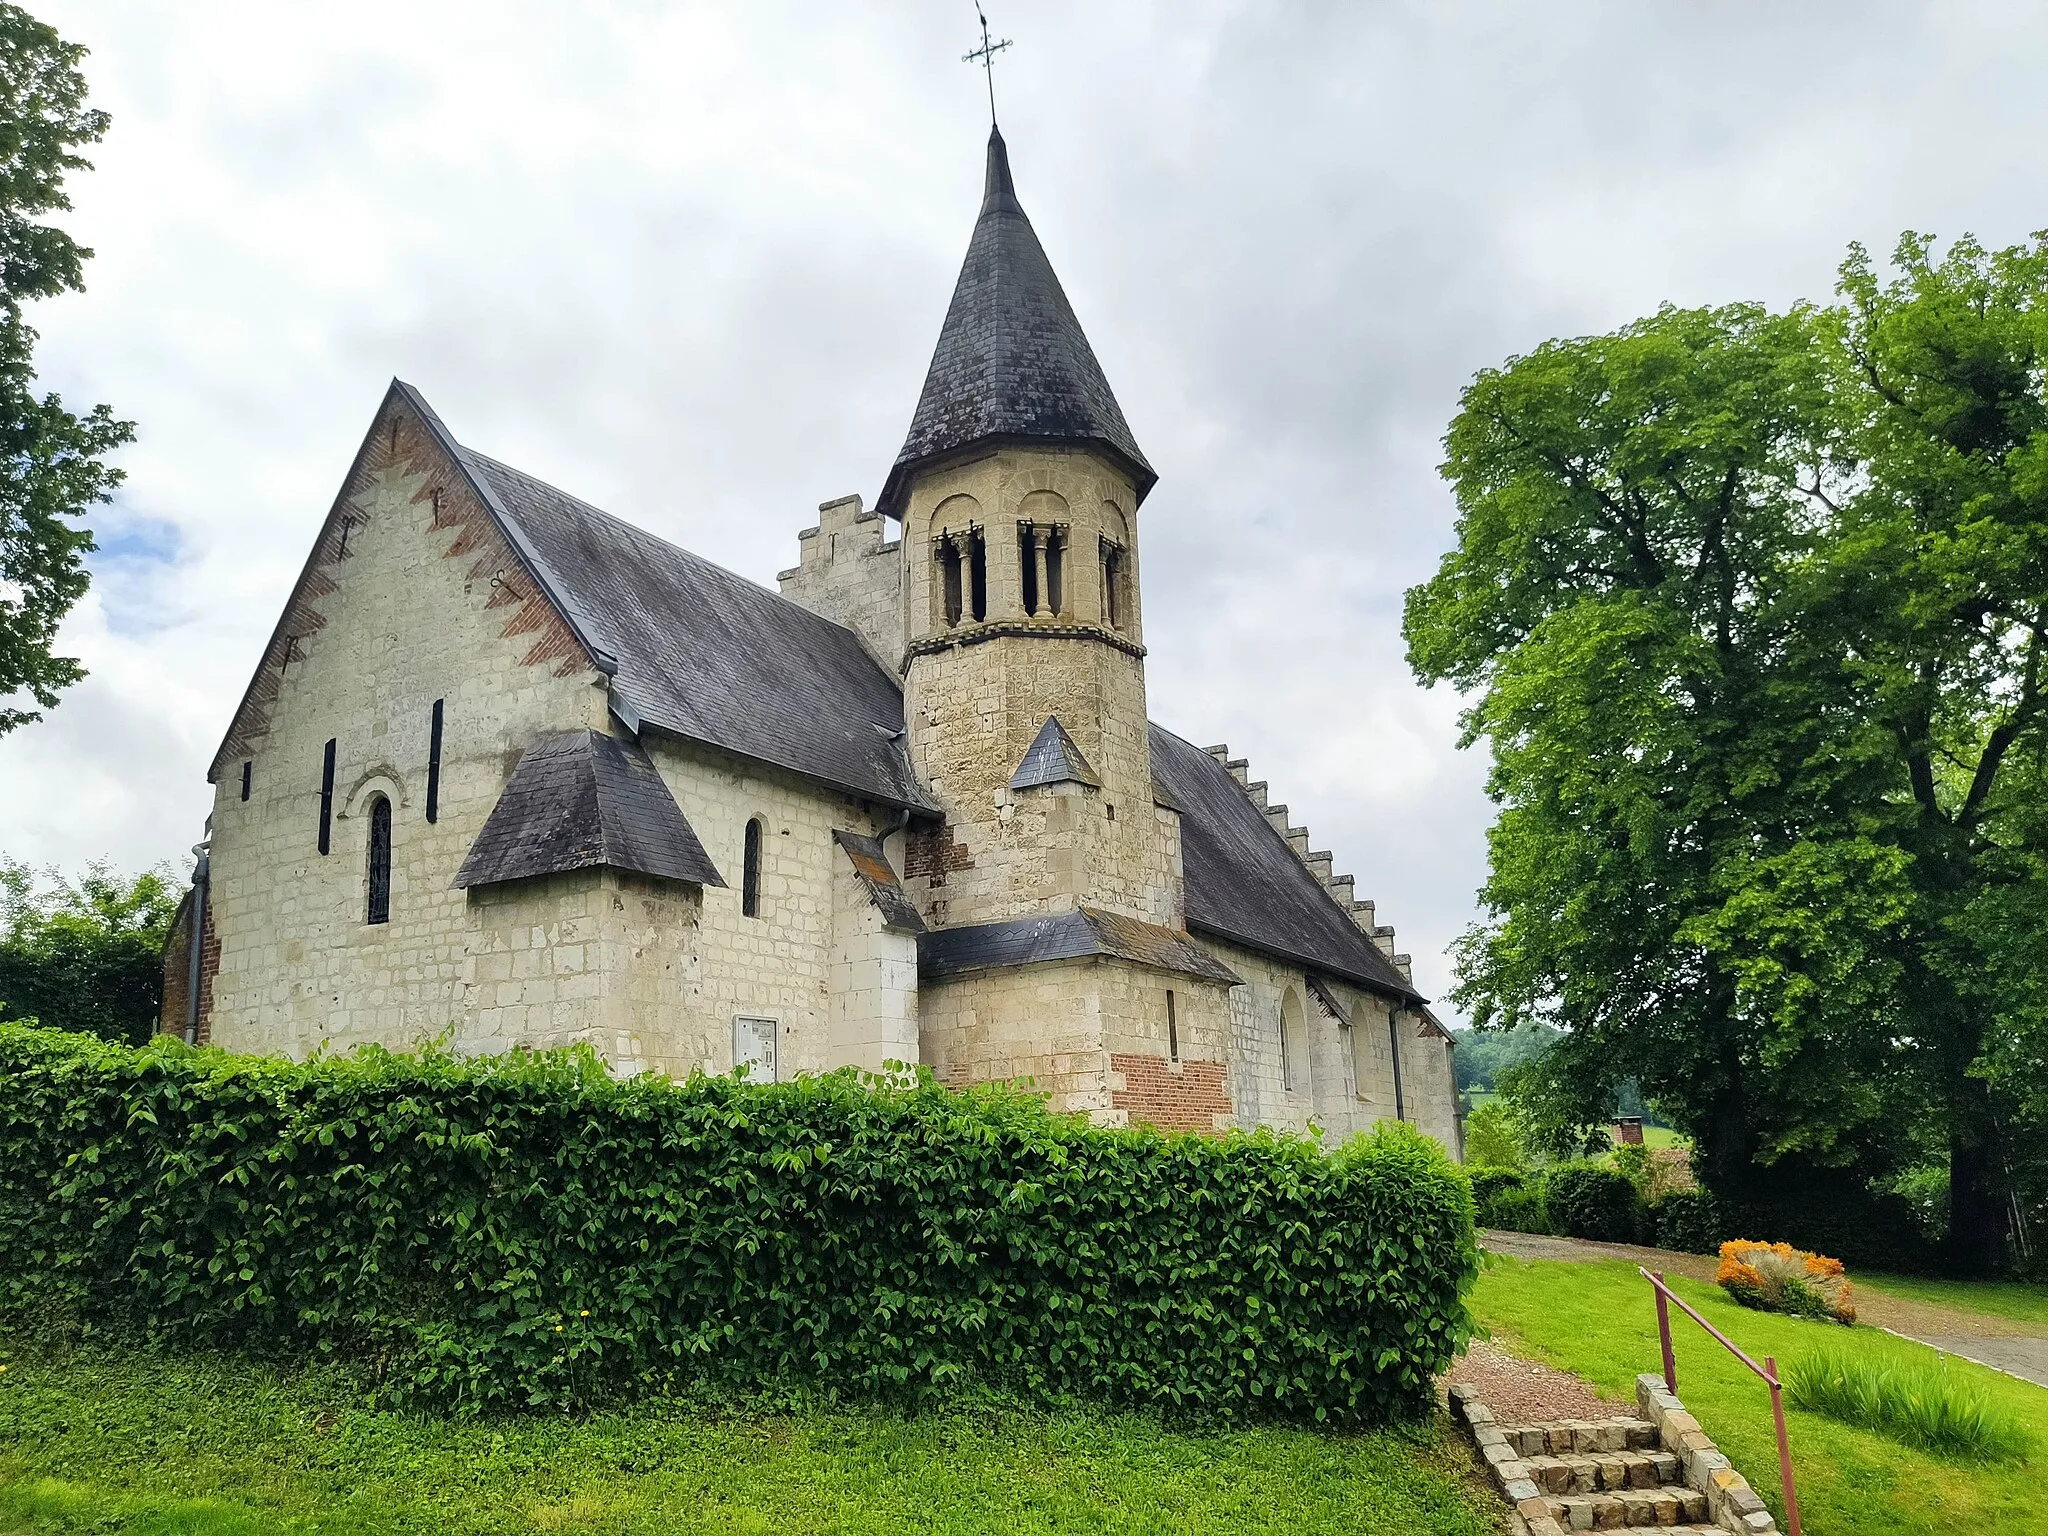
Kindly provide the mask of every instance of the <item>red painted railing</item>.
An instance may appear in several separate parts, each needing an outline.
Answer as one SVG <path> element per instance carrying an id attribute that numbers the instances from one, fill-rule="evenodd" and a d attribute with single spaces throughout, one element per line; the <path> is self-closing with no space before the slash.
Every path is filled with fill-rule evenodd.
<path id="1" fill-rule="evenodd" d="M 1654 1286 L 1665 1382 L 1670 1393 L 1677 1393 L 1675 1359 L 1670 1328 L 1668 1304 L 1675 1304 L 1768 1386 L 1775 1424 L 1782 1488 L 1790 1536 L 1802 1536 L 1783 1403 L 1782 1389 L 1774 1357 L 1766 1356 L 1762 1366 L 1757 1363 L 1668 1287 L 1661 1272 L 1653 1273 L 1638 1265 L 1638 1272 Z"/>

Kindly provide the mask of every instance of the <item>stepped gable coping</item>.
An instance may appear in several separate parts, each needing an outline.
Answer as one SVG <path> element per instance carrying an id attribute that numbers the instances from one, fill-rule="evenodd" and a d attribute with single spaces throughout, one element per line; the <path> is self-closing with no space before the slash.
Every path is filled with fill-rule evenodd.
<path id="1" fill-rule="evenodd" d="M 979 969 L 1003 968 L 1098 956 L 1125 960 L 1228 985 L 1240 984 L 1241 978 L 1184 933 L 1097 908 L 1084 906 L 1069 912 L 964 927 L 929 930 L 918 937 L 920 979 L 941 979 Z"/>
<path id="2" fill-rule="evenodd" d="M 1384 957 L 1253 800 L 1240 761 L 1228 758 L 1228 747 L 1202 749 L 1153 723 L 1149 733 L 1154 774 L 1182 806 L 1182 853 L 1188 929 L 1272 955 L 1420 1009 L 1427 1000 Z"/>
<path id="3" fill-rule="evenodd" d="M 602 866 L 695 885 L 725 886 L 723 880 L 644 748 L 588 729 L 545 735 L 527 747 L 451 885 L 458 889 Z"/>
<path id="4" fill-rule="evenodd" d="M 857 877 L 882 915 L 885 927 L 894 931 L 918 934 L 927 931 L 927 927 L 890 864 L 880 839 L 836 828 L 832 834 L 835 843 L 845 852 Z"/>

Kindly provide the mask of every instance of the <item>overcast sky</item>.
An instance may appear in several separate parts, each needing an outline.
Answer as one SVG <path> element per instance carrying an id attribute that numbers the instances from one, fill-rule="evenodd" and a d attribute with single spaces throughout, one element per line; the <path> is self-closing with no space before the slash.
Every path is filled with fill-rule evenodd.
<path id="1" fill-rule="evenodd" d="M 198 0 L 30 0 L 67 37 L 86 44 L 93 99 L 115 117 L 68 226 L 96 251 L 85 292 L 37 308 L 43 378 L 76 408 L 104 400 L 139 425 L 119 500 L 97 514 L 96 582 L 62 636 L 93 674 L 42 722 L 0 739 L 0 851 L 38 863 L 181 861 L 211 803 L 203 772 L 389 377 L 417 384 L 459 438 L 770 586 L 820 501 L 855 490 L 872 501 L 906 428 L 978 204 L 986 114 L 969 0 L 885 4 L 365 1 L 326 6 Z M 1454 534 L 1439 441 L 1468 377 L 1552 336 L 1607 330 L 1659 305 L 1826 297 L 1848 241 L 1886 250 L 1905 227 L 2011 244 L 2048 222 L 2048 9 L 2033 3 L 1566 3 L 1258 4 L 993 1 L 999 105 L 1021 196 L 1160 481 L 1142 518 L 1152 714 L 1199 744 L 1228 741 L 1397 927 L 1426 992 L 1449 987 L 1445 947 L 1474 917 L 1489 814 L 1481 755 L 1456 750 L 1457 699 L 1414 685 L 1398 631 L 1402 590 L 1430 574 Z"/>

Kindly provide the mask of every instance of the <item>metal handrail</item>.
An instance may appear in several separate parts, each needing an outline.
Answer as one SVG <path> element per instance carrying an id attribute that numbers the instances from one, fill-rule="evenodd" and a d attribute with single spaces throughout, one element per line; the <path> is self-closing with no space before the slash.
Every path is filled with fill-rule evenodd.
<path id="1" fill-rule="evenodd" d="M 1652 1284 L 1655 1296 L 1665 1383 L 1674 1398 L 1677 1392 L 1676 1371 L 1667 1302 L 1676 1304 L 1704 1330 L 1768 1385 L 1775 1423 L 1781 1481 L 1790 1536 L 1802 1536 L 1782 1395 L 1782 1388 L 1774 1357 L 1767 1355 L 1761 1366 L 1666 1285 L 1662 1272 L 1651 1272 L 1638 1264 L 1638 1273 Z"/>

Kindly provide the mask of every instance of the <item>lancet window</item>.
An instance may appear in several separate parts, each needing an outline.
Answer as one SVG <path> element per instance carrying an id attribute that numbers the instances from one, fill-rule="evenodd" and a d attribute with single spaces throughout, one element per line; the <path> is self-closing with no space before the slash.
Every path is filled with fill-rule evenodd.
<path id="1" fill-rule="evenodd" d="M 390 913 L 392 830 L 391 804 L 387 797 L 379 794 L 370 802 L 367 857 L 367 924 L 388 924 Z"/>

